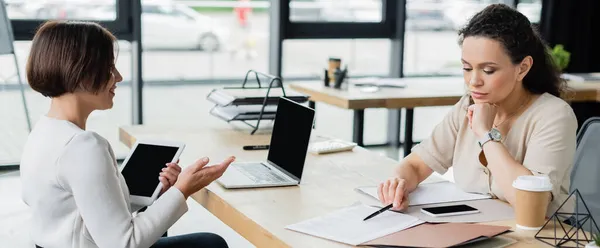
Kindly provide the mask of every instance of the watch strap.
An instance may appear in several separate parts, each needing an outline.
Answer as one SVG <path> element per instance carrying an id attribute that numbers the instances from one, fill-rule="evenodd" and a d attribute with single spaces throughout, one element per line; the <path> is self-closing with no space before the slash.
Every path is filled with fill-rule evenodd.
<path id="1" fill-rule="evenodd" d="M 482 139 L 478 141 L 478 143 L 481 149 L 482 147 L 483 149 L 483 145 L 488 142 L 492 140 L 492 136 L 491 136 L 490 132 L 487 132 Z"/>

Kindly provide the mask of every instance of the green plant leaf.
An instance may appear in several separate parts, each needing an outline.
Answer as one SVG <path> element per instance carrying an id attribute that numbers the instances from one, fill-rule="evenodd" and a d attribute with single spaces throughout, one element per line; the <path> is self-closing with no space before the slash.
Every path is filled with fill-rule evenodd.
<path id="1" fill-rule="evenodd" d="M 557 44 L 549 51 L 553 59 L 555 64 L 560 71 L 563 71 L 568 65 L 570 61 L 570 52 L 569 52 L 565 50 L 563 45 L 561 44 Z"/>

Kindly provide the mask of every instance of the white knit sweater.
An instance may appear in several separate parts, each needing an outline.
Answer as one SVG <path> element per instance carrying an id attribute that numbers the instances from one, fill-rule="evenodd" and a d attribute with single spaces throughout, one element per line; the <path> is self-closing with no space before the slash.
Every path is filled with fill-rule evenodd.
<path id="1" fill-rule="evenodd" d="M 29 136 L 22 155 L 21 167 L 22 193 L 24 202 L 31 207 L 32 213 L 31 234 L 34 243 L 45 248 L 62 247 L 105 247 L 109 248 L 126 247 L 148 247 L 155 243 L 165 231 L 187 211 L 187 205 L 182 193 L 173 186 L 144 212 L 134 216 L 129 197 L 129 192 L 123 177 L 119 172 L 114 154 L 107 140 L 93 132 L 83 130 L 71 122 L 42 116 Z"/>

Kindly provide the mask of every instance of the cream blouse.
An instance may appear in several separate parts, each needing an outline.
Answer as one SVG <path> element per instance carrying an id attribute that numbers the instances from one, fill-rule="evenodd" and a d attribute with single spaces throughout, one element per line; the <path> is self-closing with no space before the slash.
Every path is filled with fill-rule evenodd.
<path id="1" fill-rule="evenodd" d="M 553 185 L 552 195 L 553 199 L 548 210 L 548 215 L 552 214 L 567 197 L 570 181 L 570 173 L 573 163 L 576 145 L 577 120 L 571 107 L 563 100 L 550 94 L 546 93 L 536 99 L 514 122 L 508 133 L 503 135 L 502 142 L 515 160 L 523 165 L 535 175 L 548 175 Z M 454 178 L 457 185 L 468 192 L 489 194 L 502 200 L 506 200 L 501 189 L 488 168 L 483 166 L 478 158 L 481 150 L 478 144 L 478 140 L 474 133 L 469 127 L 466 115 L 470 97 L 466 96 L 461 99 L 434 129 L 430 137 L 413 148 L 412 152 L 416 154 L 432 169 L 441 174 L 445 174 L 450 167 L 454 168 Z"/>

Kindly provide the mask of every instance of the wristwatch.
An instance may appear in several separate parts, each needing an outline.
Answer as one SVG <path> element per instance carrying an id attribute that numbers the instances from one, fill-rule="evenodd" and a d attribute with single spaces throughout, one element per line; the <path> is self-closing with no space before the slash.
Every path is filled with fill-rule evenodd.
<path id="1" fill-rule="evenodd" d="M 478 141 L 480 147 L 483 148 L 483 145 L 488 142 L 490 141 L 494 141 L 498 142 L 501 141 L 502 137 L 502 136 L 499 130 L 495 128 L 493 128 L 488 132 L 486 133 L 482 139 Z"/>

